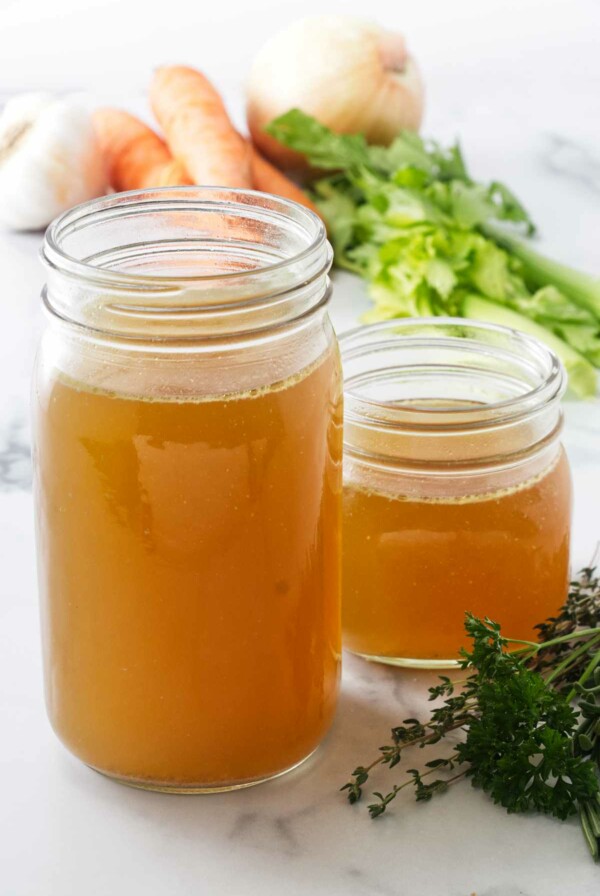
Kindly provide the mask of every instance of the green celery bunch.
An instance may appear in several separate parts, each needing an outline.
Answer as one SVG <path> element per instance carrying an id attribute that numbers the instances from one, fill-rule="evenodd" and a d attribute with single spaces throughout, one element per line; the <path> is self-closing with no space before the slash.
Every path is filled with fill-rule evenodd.
<path id="1" fill-rule="evenodd" d="M 600 367 L 600 283 L 538 255 L 524 240 L 514 238 L 515 228 L 527 236 L 534 233 L 534 223 L 513 193 L 499 181 L 484 185 L 471 179 L 458 143 L 447 148 L 407 131 L 403 133 L 388 147 L 369 146 L 361 135 L 338 135 L 298 110 L 292 110 L 271 123 L 266 130 L 280 142 L 305 155 L 313 167 L 333 172 L 314 183 L 315 200 L 328 226 L 337 264 L 365 278 L 374 306 L 364 318 L 368 322 L 399 317 L 447 315 L 467 317 L 507 325 L 539 337 L 556 351 L 568 371 L 571 390 L 582 398 L 596 393 L 595 367 Z"/>

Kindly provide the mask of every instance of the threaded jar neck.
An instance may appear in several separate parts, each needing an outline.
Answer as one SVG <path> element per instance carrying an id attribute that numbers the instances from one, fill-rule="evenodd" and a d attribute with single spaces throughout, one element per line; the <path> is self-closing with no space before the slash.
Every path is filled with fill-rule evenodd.
<path id="1" fill-rule="evenodd" d="M 553 352 L 533 338 L 508 328 L 452 318 L 393 320 L 352 331 L 340 339 L 345 385 L 345 449 L 350 456 L 374 465 L 413 469 L 432 476 L 459 475 L 470 470 L 481 472 L 486 467 L 517 465 L 556 442 L 563 421 L 559 403 L 567 382 L 563 368 Z"/>
<path id="2" fill-rule="evenodd" d="M 315 214 L 297 203 L 259 192 L 201 187 L 182 187 L 120 193 L 80 205 L 58 218 L 47 230 L 42 255 L 49 272 L 44 299 L 50 312 L 70 324 L 121 338 L 158 340 L 206 338 L 249 334 L 289 324 L 306 316 L 326 301 L 332 253 L 323 224 Z"/>

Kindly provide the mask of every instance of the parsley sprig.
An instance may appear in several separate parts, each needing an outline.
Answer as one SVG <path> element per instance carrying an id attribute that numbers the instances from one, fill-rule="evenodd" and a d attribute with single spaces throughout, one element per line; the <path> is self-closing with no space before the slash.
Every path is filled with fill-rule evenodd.
<path id="1" fill-rule="evenodd" d="M 461 651 L 460 667 L 470 673 L 458 683 L 442 675 L 439 684 L 429 689 L 429 700 L 439 701 L 426 721 L 410 718 L 391 730 L 391 742 L 380 747 L 378 756 L 368 765 L 358 766 L 342 789 L 352 804 L 361 799 L 364 787 L 377 766 L 397 767 L 407 752 L 447 743 L 450 749 L 423 764 L 425 769 L 407 768 L 405 779 L 386 793 L 375 791 L 368 809 L 372 819 L 382 815 L 401 790 L 412 786 L 417 801 L 427 801 L 466 777 L 509 812 L 537 811 L 564 819 L 579 812 L 584 835 L 594 858 L 599 858 L 600 842 L 600 579 L 593 566 L 583 570 L 571 585 L 568 597 L 558 616 L 538 625 L 539 641 L 518 641 L 503 637 L 498 623 L 466 614 L 465 628 L 473 646 Z"/>

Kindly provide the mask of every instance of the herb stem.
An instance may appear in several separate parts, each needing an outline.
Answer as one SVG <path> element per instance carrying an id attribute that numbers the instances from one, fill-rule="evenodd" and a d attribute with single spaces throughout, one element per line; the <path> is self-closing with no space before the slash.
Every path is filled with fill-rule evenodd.
<path id="1" fill-rule="evenodd" d="M 425 746 L 432 740 L 437 741 L 439 738 L 439 732 L 433 730 L 432 732 L 397 744 L 398 752 L 402 752 L 404 749 L 418 745 Z M 386 762 L 387 757 L 386 754 L 382 754 L 368 765 L 362 767 L 365 772 L 369 772 L 378 765 Z M 451 725 L 444 727 L 444 734 L 446 734 L 463 727 L 468 719 L 463 718 Z M 475 704 L 473 703 L 473 709 Z"/>
<path id="2" fill-rule="evenodd" d="M 418 780 L 419 786 L 423 779 L 426 778 L 439 771 L 439 767 L 435 766 L 422 773 L 417 773 L 416 770 L 410 770 L 413 776 L 402 783 L 398 785 L 394 785 L 391 791 L 384 795 L 378 792 L 374 792 L 373 796 L 378 798 L 380 802 L 372 804 L 368 807 L 372 817 L 377 817 L 383 813 L 388 805 L 397 795 L 402 790 L 411 785 L 415 785 Z M 430 787 L 434 787 L 439 784 L 443 784 L 444 789 L 464 777 L 467 773 L 467 769 L 464 770 L 446 780 L 442 779 L 438 782 L 434 782 Z M 458 753 L 452 753 L 445 762 L 452 767 L 460 758 Z"/>
<path id="3" fill-rule="evenodd" d="M 583 673 L 579 679 L 578 684 L 583 685 L 589 678 L 600 663 L 600 650 L 598 650 L 591 659 Z M 567 702 L 570 702 L 575 698 L 576 690 L 573 686 L 566 697 Z"/>
<path id="4" fill-rule="evenodd" d="M 446 780 L 445 783 L 448 786 L 460 780 L 465 777 L 467 773 L 467 768 L 461 771 L 452 777 Z"/>
<path id="5" fill-rule="evenodd" d="M 599 849 L 598 840 L 594 834 L 586 809 L 585 805 L 582 805 L 580 809 L 580 817 L 581 825 L 584 835 L 586 841 L 593 859 L 596 860 L 598 856 Z"/>
<path id="6" fill-rule="evenodd" d="M 574 661 L 590 650 L 590 645 L 600 642 L 600 632 L 596 631 L 596 637 L 586 641 L 574 650 L 560 663 L 555 667 L 550 675 L 546 677 L 546 682 L 549 684 L 559 677 L 563 671 L 573 665 Z M 568 700 L 574 699 L 571 696 Z M 594 667 L 592 667 L 592 672 Z"/>
<path id="7" fill-rule="evenodd" d="M 400 785 L 396 785 L 393 789 L 397 792 L 414 783 L 413 779 L 409 779 Z M 419 775 L 421 779 L 425 778 L 440 770 L 437 768 L 431 768 Z M 453 753 L 448 759 L 448 762 L 456 762 L 459 758 L 457 753 Z M 462 777 L 466 772 L 466 770 L 458 775 L 444 782 L 446 784 L 450 784 L 455 778 Z"/>
<path id="8" fill-rule="evenodd" d="M 513 639 L 506 639 L 507 643 L 511 643 L 529 645 L 532 649 L 532 655 L 557 645 L 578 639 L 589 637 L 595 639 L 600 635 L 598 628 L 588 628 L 586 629 L 576 630 L 568 634 L 538 643 Z M 522 653 L 527 654 L 527 650 L 514 651 L 514 655 Z"/>

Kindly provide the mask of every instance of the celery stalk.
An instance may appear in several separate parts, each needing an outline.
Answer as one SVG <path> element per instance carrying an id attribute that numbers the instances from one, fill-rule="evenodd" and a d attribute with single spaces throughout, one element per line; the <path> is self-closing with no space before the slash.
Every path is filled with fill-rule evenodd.
<path id="1" fill-rule="evenodd" d="M 530 245 L 494 226 L 486 224 L 483 229 L 486 234 L 506 249 L 522 263 L 525 275 L 529 279 L 537 286 L 553 285 L 580 306 L 591 312 L 600 320 L 600 280 L 580 271 L 546 257 L 532 249 Z"/>
<path id="2" fill-rule="evenodd" d="M 467 318 L 505 326 L 524 332 L 536 338 L 553 350 L 563 363 L 568 375 L 569 389 L 580 398 L 593 397 L 596 393 L 596 369 L 578 352 L 557 336 L 535 322 L 515 311 L 474 294 L 469 294 L 464 299 L 462 305 L 462 314 Z"/>

